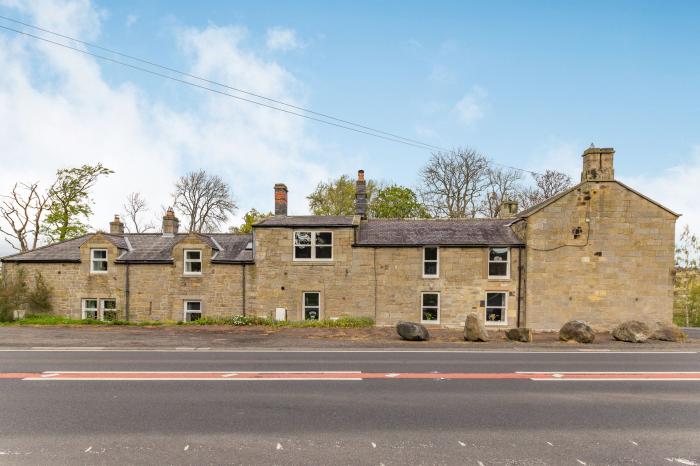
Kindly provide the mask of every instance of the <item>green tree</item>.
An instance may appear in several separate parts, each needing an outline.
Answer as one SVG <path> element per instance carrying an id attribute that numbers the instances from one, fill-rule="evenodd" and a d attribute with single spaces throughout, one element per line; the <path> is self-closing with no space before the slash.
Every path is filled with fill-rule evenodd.
<path id="1" fill-rule="evenodd" d="M 313 192 L 307 196 L 311 212 L 315 215 L 355 215 L 355 197 L 356 185 L 354 180 L 348 175 L 343 175 L 337 179 L 319 183 Z M 368 200 L 368 206 L 371 202 L 372 196 L 378 185 L 373 180 L 368 180 L 366 185 Z"/>
<path id="2" fill-rule="evenodd" d="M 392 185 L 387 187 L 379 189 L 371 201 L 369 208 L 369 215 L 373 218 L 428 218 L 429 214 L 426 208 L 419 202 L 416 193 L 409 188 L 396 185 Z"/>
<path id="3" fill-rule="evenodd" d="M 240 226 L 236 227 L 231 227 L 229 231 L 232 233 L 252 233 L 252 225 L 256 223 L 265 219 L 273 216 L 273 212 L 263 213 L 258 211 L 254 208 L 253 208 L 245 214 L 243 218 L 243 222 Z"/>
<path id="4" fill-rule="evenodd" d="M 88 165 L 67 169 L 61 169 L 57 171 L 57 180 L 49 192 L 49 210 L 43 226 L 44 232 L 51 242 L 61 241 L 79 236 L 86 233 L 89 227 L 83 221 L 92 214 L 90 190 L 101 176 L 115 173 L 100 163 L 94 166 Z"/>

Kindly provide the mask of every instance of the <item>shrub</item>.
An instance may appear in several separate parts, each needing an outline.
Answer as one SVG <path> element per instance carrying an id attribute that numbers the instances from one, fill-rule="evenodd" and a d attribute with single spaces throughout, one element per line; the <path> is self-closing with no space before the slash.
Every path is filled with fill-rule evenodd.
<path id="1" fill-rule="evenodd" d="M 39 271 L 35 277 L 34 288 L 27 293 L 27 302 L 30 314 L 46 314 L 52 312 L 52 306 L 50 300 L 52 290 L 48 285 Z"/>

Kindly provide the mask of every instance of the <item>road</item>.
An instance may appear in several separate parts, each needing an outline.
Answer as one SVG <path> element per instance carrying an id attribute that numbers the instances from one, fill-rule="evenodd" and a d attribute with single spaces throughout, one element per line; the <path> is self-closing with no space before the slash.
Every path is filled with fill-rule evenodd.
<path id="1" fill-rule="evenodd" d="M 444 351 L 410 352 L 150 351 L 0 351 L 0 464 L 379 464 L 568 465 L 629 464 L 656 465 L 700 464 L 700 355 L 696 352 L 466 352 Z"/>

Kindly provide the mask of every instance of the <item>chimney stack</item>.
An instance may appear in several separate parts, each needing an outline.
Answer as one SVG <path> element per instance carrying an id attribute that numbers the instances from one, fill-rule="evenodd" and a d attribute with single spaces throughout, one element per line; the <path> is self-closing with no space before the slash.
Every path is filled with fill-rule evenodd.
<path id="1" fill-rule="evenodd" d="M 514 218 L 518 211 L 518 202 L 514 200 L 506 199 L 502 199 L 498 215 L 499 218 Z"/>
<path id="2" fill-rule="evenodd" d="M 288 196 L 288 190 L 286 184 L 279 183 L 274 185 L 274 189 L 275 195 L 274 199 L 275 203 L 275 216 L 287 216 Z"/>
<path id="3" fill-rule="evenodd" d="M 583 154 L 583 167 L 581 181 L 610 181 L 614 180 L 614 171 L 613 160 L 615 152 L 613 148 L 597 148 L 591 143 L 591 147 L 585 150 Z"/>
<path id="4" fill-rule="evenodd" d="M 119 215 L 115 215 L 113 221 L 109 223 L 110 227 L 110 234 L 117 235 L 123 235 L 124 233 L 124 225 L 121 221 Z"/>
<path id="5" fill-rule="evenodd" d="M 356 214 L 363 220 L 367 219 L 367 200 L 366 183 L 364 175 L 364 170 L 359 170 L 357 179 L 356 184 Z"/>
<path id="6" fill-rule="evenodd" d="M 163 218 L 162 226 L 162 230 L 163 236 L 173 236 L 178 233 L 179 225 L 179 221 L 176 217 L 172 207 L 169 207 L 166 212 L 165 216 Z"/>

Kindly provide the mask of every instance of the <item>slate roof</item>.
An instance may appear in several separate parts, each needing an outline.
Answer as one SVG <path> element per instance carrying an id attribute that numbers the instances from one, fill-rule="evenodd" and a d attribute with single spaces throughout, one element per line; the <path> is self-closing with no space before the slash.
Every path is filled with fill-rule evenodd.
<path id="1" fill-rule="evenodd" d="M 508 245 L 515 246 L 523 244 L 509 226 L 513 219 L 442 219 L 374 219 L 360 223 L 358 234 L 357 246 L 418 246 L 427 245 L 450 246 L 491 246 Z"/>
<path id="2" fill-rule="evenodd" d="M 173 247 L 188 234 L 178 234 L 170 237 L 155 233 L 115 235 L 101 233 L 105 238 L 117 246 L 122 253 L 114 260 L 118 263 L 169 263 L 173 262 L 172 253 Z M 252 241 L 252 234 L 213 234 L 211 235 L 198 235 L 203 242 L 214 249 L 213 262 L 222 263 L 231 263 L 252 262 L 252 250 L 246 250 L 246 246 Z M 38 248 L 32 251 L 2 258 L 2 262 L 80 262 L 80 246 L 93 235 L 85 235 L 77 238 Z"/>
<path id="3" fill-rule="evenodd" d="M 255 228 L 266 227 L 353 227 L 354 216 L 322 216 L 308 215 L 306 216 L 274 216 L 263 220 L 253 225 Z"/>

